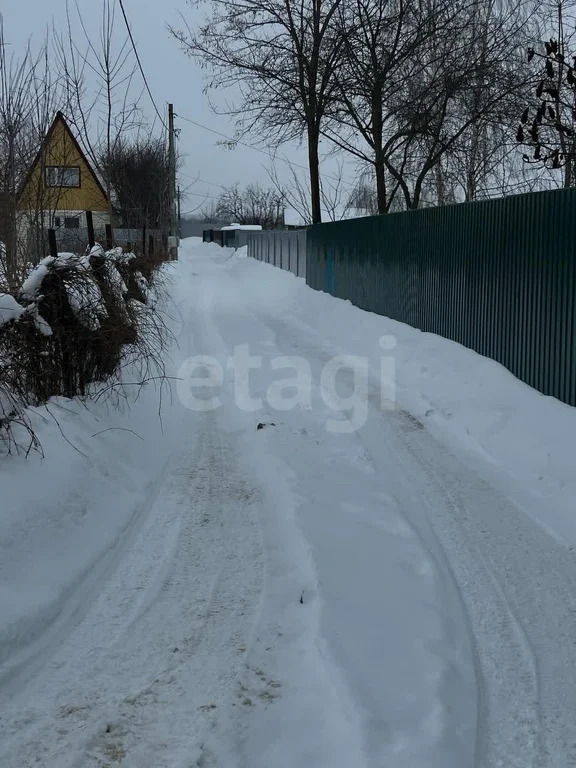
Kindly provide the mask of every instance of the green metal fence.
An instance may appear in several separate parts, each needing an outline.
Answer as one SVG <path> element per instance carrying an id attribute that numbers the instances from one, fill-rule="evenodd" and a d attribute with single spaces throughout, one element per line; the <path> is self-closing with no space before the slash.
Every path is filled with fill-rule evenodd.
<path id="1" fill-rule="evenodd" d="M 283 231 L 276 230 L 256 232 L 241 232 L 237 242 L 237 246 L 248 245 L 248 256 L 268 263 L 291 272 L 299 277 L 306 278 L 306 229 L 301 230 Z"/>
<path id="2" fill-rule="evenodd" d="M 576 406 L 576 189 L 541 192 L 487 201 L 316 225 L 308 230 L 307 284 L 349 301 L 360 307 L 454 340 L 503 364 L 519 378 L 544 393 Z"/>

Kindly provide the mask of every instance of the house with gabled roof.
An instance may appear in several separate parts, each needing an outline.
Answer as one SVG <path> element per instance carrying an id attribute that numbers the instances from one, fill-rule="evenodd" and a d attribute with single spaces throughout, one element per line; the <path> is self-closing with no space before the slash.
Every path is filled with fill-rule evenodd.
<path id="1" fill-rule="evenodd" d="M 86 211 L 92 211 L 95 231 L 103 230 L 110 221 L 111 204 L 103 185 L 71 129 L 63 114 L 58 111 L 21 186 L 17 202 L 19 237 L 30 240 L 31 230 L 54 228 L 57 232 L 86 228 Z"/>

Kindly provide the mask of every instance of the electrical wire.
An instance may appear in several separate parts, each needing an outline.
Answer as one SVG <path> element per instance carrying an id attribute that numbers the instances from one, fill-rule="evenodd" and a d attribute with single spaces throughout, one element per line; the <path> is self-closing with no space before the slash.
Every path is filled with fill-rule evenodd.
<path id="1" fill-rule="evenodd" d="M 164 128 L 168 130 L 166 123 L 157 106 L 145 73 L 132 32 L 124 5 L 123 0 L 118 0 L 124 21 L 134 54 L 148 94 L 154 108 L 155 112 Z M 219 136 L 234 144 L 240 145 L 262 154 L 271 159 L 271 154 L 263 149 L 226 135 L 199 122 L 178 114 L 177 116 L 182 120 Z M 287 164 L 305 171 L 310 170 L 305 166 L 280 156 L 274 156 L 274 159 L 278 159 Z M 342 184 L 342 180 L 336 177 L 325 174 L 325 177 Z M 203 183 L 222 188 L 222 186 L 212 182 L 203 181 Z M 345 187 L 353 188 L 350 184 L 346 184 Z"/>
<path id="2" fill-rule="evenodd" d="M 118 0 L 128 34 L 135 56 L 142 77 L 147 91 L 156 113 L 161 123 L 168 132 L 168 128 L 166 123 L 157 106 L 152 93 L 146 76 L 140 58 L 131 29 L 124 6 L 123 0 Z"/>
<path id="3" fill-rule="evenodd" d="M 216 130 L 184 116 L 177 114 L 176 116 L 185 121 L 221 137 L 234 144 L 240 145 L 247 148 L 264 155 L 269 159 L 279 160 L 289 165 L 308 172 L 310 170 L 305 166 L 278 155 L 274 155 L 256 146 L 231 137 Z M 354 189 L 356 185 L 348 183 L 343 183 L 340 178 L 323 173 L 324 177 L 343 185 L 345 188 Z"/>
<path id="4" fill-rule="evenodd" d="M 243 146 L 264 155 L 270 159 L 271 157 L 270 153 L 260 148 L 229 136 L 196 121 L 178 114 L 177 116 L 181 119 L 185 121 L 221 137 L 234 144 Z M 282 161 L 304 170 L 308 170 L 305 166 L 293 163 L 285 158 L 277 157 Z"/>
<path id="5" fill-rule="evenodd" d="M 189 173 L 182 171 L 178 171 L 179 175 L 190 179 L 194 182 L 200 182 L 209 186 L 213 186 L 219 189 L 226 189 L 225 185 L 220 184 L 200 178 Z"/>
<path id="6" fill-rule="evenodd" d="M 218 200 L 221 198 L 197 192 L 192 192 L 188 191 L 184 194 L 187 196 L 190 195 L 207 199 L 214 200 Z"/>

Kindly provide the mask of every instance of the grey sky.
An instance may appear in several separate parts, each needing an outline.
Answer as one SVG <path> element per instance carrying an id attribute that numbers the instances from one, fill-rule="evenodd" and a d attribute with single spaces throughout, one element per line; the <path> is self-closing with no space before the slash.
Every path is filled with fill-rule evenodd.
<path id="1" fill-rule="evenodd" d="M 226 117 L 215 115 L 210 108 L 207 97 L 202 93 L 203 77 L 196 64 L 186 57 L 166 29 L 167 22 L 178 26 L 180 11 L 184 12 L 189 20 L 201 12 L 192 10 L 184 0 L 168 0 L 164 2 L 151 2 L 140 0 L 123 0 L 152 93 L 160 109 L 170 100 L 174 103 L 176 113 L 204 124 L 222 133 L 231 135 L 234 129 L 232 124 Z M 211 183 L 197 182 L 189 189 L 189 195 L 183 204 L 183 210 L 187 211 L 202 203 L 205 196 L 216 196 L 219 190 L 214 184 L 227 185 L 239 180 L 242 184 L 252 181 L 268 184 L 268 176 L 263 166 L 270 165 L 266 157 L 247 148 L 239 147 L 231 151 L 217 145 L 218 137 L 177 118 L 177 125 L 181 130 L 179 148 L 184 157 L 181 179 L 182 188 L 191 184 L 196 176 Z M 43 38 L 47 26 L 54 20 L 60 26 L 64 21 L 65 0 L 8 0 L 8 5 L 3 7 L 6 40 L 11 43 L 10 50 L 15 51 L 31 37 L 38 42 Z M 101 4 L 96 0 L 78 0 L 87 25 L 92 24 L 97 34 Z M 305 147 L 291 146 L 285 150 L 291 161 L 306 165 Z M 287 179 L 289 171 L 284 163 L 278 163 L 278 169 Z M 153 115 L 151 104 L 146 103 L 146 114 Z M 118 10 L 117 25 L 123 22 Z"/>

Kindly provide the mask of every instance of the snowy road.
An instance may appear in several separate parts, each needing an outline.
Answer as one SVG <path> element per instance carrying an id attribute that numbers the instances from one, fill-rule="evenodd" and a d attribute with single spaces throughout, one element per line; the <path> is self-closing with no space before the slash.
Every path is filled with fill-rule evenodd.
<path id="1" fill-rule="evenodd" d="M 219 249 L 188 242 L 176 271 L 175 291 L 182 318 L 176 364 L 193 355 L 211 356 L 222 372 L 219 407 L 208 412 L 178 411 L 179 429 L 173 452 L 114 548 L 72 592 L 60 617 L 31 644 L 10 655 L 0 668 L 0 765 L 4 768 L 113 768 L 487 768 L 568 768 L 576 763 L 576 557 L 571 547 L 552 537 L 524 511 L 574 497 L 527 495 L 526 488 L 502 478 L 488 457 L 457 449 L 399 403 L 394 410 L 382 410 L 378 376 L 384 321 L 346 306 L 341 325 L 326 330 L 321 313 L 343 304 L 310 291 L 290 275 Z M 336 355 L 364 355 L 347 325 L 351 321 L 375 355 L 367 392 L 365 424 L 350 434 L 326 430 L 328 421 L 346 419 L 336 409 L 322 373 Z M 312 379 L 309 407 L 280 411 L 273 406 L 288 358 L 305 359 Z M 245 344 L 262 362 L 250 372 L 250 396 L 263 402 L 257 409 L 241 401 L 229 361 Z M 356 381 L 342 368 L 338 381 L 339 397 L 349 396 Z"/>
<path id="2" fill-rule="evenodd" d="M 120 765 L 141 766 L 187 766 L 195 764 L 216 707 L 232 694 L 234 679 L 246 650 L 261 589 L 262 563 L 260 536 L 250 509 L 251 490 L 236 469 L 231 451 L 220 443 L 218 431 L 208 417 L 190 422 L 192 440 L 168 464 L 148 505 L 140 510 L 115 559 L 110 578 L 101 573 L 97 585 L 92 585 L 90 608 L 79 623 L 57 627 L 62 642 L 30 670 L 26 667 L 0 688 L 2 722 L 0 765 L 18 768 L 35 765 L 58 766 Z"/>

